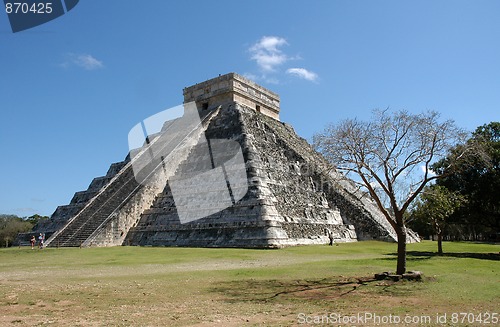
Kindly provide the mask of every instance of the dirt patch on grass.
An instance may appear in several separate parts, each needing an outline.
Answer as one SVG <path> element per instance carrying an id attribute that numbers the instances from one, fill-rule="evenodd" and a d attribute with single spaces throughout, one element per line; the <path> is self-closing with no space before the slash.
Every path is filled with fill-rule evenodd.
<path id="1" fill-rule="evenodd" d="M 330 300 L 334 301 L 345 297 L 362 295 L 368 297 L 377 296 L 384 293 L 391 297 L 397 293 L 403 293 L 407 296 L 412 295 L 408 288 L 414 288 L 415 284 L 423 282 L 403 281 L 396 282 L 388 280 L 380 281 L 368 276 L 354 277 L 333 276 L 328 278 L 304 280 L 262 280 L 252 279 L 241 281 L 241 280 L 222 283 L 211 289 L 212 292 L 222 294 L 225 296 L 226 301 L 232 302 L 237 301 L 247 301 L 264 302 L 274 300 L 317 300 L 326 301 Z"/>

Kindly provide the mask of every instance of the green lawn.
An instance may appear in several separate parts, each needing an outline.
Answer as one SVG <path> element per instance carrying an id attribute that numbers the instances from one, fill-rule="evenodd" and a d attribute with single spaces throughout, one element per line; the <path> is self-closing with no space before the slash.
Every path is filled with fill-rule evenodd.
<path id="1" fill-rule="evenodd" d="M 373 281 L 373 273 L 395 270 L 395 244 L 376 242 L 359 242 L 335 246 L 307 246 L 273 250 L 124 247 L 102 248 L 68 248 L 36 250 L 13 248 L 0 250 L 0 326 L 35 326 L 39 325 L 68 326 L 242 326 L 293 326 L 305 321 L 312 322 L 324 315 L 339 314 L 343 316 L 371 314 L 382 316 L 394 315 L 416 319 L 432 318 L 433 326 L 437 314 L 447 314 L 447 325 L 492 326 L 500 324 L 481 324 L 477 322 L 478 314 L 500 314 L 500 245 L 465 243 L 444 243 L 445 256 L 435 256 L 436 242 L 428 242 L 408 245 L 408 270 L 421 270 L 426 277 L 424 282 L 404 282 Z M 468 316 L 472 323 L 453 323 L 451 314 L 462 312 L 475 313 L 475 318 Z M 365 326 L 376 325 L 366 321 L 348 325 Z M 413 327 L 423 324 L 406 324 Z"/>

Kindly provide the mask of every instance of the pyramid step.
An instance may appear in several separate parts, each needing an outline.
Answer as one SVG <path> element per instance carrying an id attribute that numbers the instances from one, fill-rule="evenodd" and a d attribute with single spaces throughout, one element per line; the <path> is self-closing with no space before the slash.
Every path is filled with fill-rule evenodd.
<path id="1" fill-rule="evenodd" d="M 113 211 L 117 209 L 132 192 L 137 189 L 138 185 L 133 175 L 132 167 L 130 166 L 116 179 L 99 195 L 81 211 L 73 221 L 66 226 L 57 237 L 52 240 L 52 244 L 64 244 L 64 246 L 83 242 L 108 218 Z"/>

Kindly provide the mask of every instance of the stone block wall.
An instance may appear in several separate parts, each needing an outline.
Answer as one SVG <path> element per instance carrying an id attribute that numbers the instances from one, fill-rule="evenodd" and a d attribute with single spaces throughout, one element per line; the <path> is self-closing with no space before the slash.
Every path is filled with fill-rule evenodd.
<path id="1" fill-rule="evenodd" d="M 177 207 L 168 183 L 162 193 L 158 195 L 150 208 L 144 211 L 137 225 L 131 228 L 124 242 L 125 245 L 229 247 L 279 247 L 303 244 L 326 244 L 329 240 L 326 230 L 331 230 L 337 242 L 351 242 L 361 238 L 391 239 L 391 232 L 386 230 L 368 211 L 363 211 L 361 201 L 350 196 L 327 172 L 331 168 L 315 151 L 288 126 L 239 103 L 234 103 L 223 107 L 204 132 L 208 140 L 224 138 L 237 141 L 241 146 L 245 161 L 248 184 L 248 192 L 242 199 L 232 206 L 188 224 L 181 224 L 177 212 Z M 203 152 L 193 151 L 189 160 L 179 166 L 173 179 L 182 179 L 185 174 L 212 168 Z M 323 189 L 321 179 L 325 179 L 340 189 Z M 213 187 L 208 179 L 201 188 Z"/>
<path id="2" fill-rule="evenodd" d="M 253 109 L 279 121 L 280 101 L 279 95 L 267 89 L 240 75 L 233 73 L 229 73 L 189 87 L 184 89 L 184 103 L 195 101 L 200 111 L 212 109 L 219 105 L 225 106 L 235 102 Z"/>

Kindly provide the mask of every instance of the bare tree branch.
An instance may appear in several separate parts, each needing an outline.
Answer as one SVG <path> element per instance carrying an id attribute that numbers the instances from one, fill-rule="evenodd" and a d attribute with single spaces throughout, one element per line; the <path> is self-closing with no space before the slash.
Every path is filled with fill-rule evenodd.
<path id="1" fill-rule="evenodd" d="M 360 121 L 356 119 L 346 120 L 336 125 L 330 125 L 323 133 L 315 135 L 314 142 L 316 149 L 323 153 L 325 157 L 342 171 L 358 175 L 371 197 L 403 242 L 406 242 L 405 212 L 418 195 L 428 183 L 440 177 L 440 174 L 430 174 L 430 168 L 433 162 L 445 157 L 451 147 L 455 146 L 457 142 L 464 133 L 451 121 L 439 122 L 439 115 L 432 111 L 420 114 L 411 114 L 405 111 L 390 113 L 387 109 L 374 111 L 374 118 L 369 122 Z M 398 248 L 398 271 L 404 270 L 399 257 L 400 249 L 406 249 L 400 244 Z M 390 208 L 385 207 L 383 198 L 388 198 Z M 461 160 L 459 155 L 456 160 Z"/>

